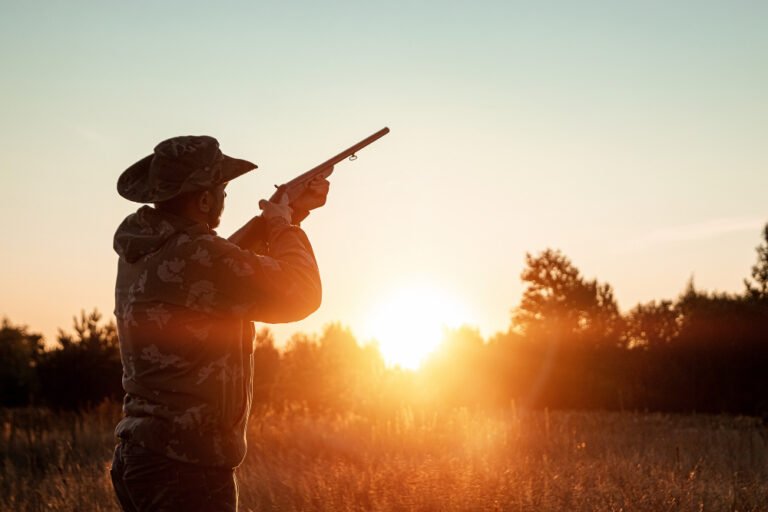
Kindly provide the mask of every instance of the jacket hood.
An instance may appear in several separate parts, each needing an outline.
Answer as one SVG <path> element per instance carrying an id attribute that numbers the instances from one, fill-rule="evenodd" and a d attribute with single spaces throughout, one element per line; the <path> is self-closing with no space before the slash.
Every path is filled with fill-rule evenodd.
<path id="1" fill-rule="evenodd" d="M 134 263 L 143 257 L 160 249 L 171 237 L 182 232 L 190 234 L 216 234 L 206 226 L 205 226 L 185 218 L 168 213 L 159 211 L 149 206 L 143 206 L 134 213 L 125 218 L 116 231 L 113 240 L 113 247 L 119 257 L 129 263 Z"/>

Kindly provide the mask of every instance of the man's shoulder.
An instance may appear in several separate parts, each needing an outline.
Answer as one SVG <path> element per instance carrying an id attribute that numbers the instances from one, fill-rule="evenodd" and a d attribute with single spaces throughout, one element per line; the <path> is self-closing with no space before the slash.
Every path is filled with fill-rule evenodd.
<path id="1" fill-rule="evenodd" d="M 154 263 L 162 267 L 173 265 L 187 267 L 188 271 L 195 273 L 215 271 L 223 267 L 229 268 L 240 267 L 252 262 L 253 255 L 227 240 L 213 233 L 198 233 L 180 232 L 169 239 L 165 246 L 153 259 Z"/>
<path id="2" fill-rule="evenodd" d="M 192 253 L 198 253 L 205 250 L 213 255 L 219 255 L 236 251 L 242 251 L 239 247 L 228 240 L 218 235 L 214 232 L 201 233 L 183 231 L 177 234 L 172 241 L 170 239 L 167 249 L 173 251 Z"/>

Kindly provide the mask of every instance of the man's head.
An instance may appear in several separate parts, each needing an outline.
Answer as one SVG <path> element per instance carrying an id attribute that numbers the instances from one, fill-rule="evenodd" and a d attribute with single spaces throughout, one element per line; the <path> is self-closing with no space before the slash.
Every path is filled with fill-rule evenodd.
<path id="1" fill-rule="evenodd" d="M 206 189 L 183 193 L 168 200 L 154 203 L 155 209 L 184 217 L 199 223 L 206 224 L 214 230 L 220 223 L 226 196 L 225 189 L 228 183 L 223 183 Z"/>
<path id="2" fill-rule="evenodd" d="M 207 136 L 182 136 L 165 140 L 156 146 L 153 153 L 128 168 L 119 178 L 117 187 L 120 195 L 135 202 L 154 203 L 157 208 L 187 217 L 214 227 L 218 226 L 226 194 L 224 190 L 227 182 L 257 167 L 254 163 L 225 156 L 220 150 L 217 139 Z"/>

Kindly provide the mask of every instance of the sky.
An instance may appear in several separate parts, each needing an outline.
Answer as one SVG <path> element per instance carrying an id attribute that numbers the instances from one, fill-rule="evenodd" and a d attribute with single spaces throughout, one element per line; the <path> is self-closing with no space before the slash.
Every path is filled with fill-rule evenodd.
<path id="1" fill-rule="evenodd" d="M 259 169 L 230 183 L 220 234 L 228 236 L 258 211 L 258 200 L 271 194 L 273 184 L 284 182 L 387 125 L 392 132 L 335 169 L 327 205 L 302 223 L 315 249 L 323 280 L 324 304 L 306 320 L 274 329 L 280 344 L 296 331 L 319 332 L 326 323 L 340 320 L 362 339 L 378 336 L 372 321 L 387 299 L 417 288 L 445 298 L 459 317 L 488 336 L 508 328 L 510 311 L 521 299 L 524 256 L 550 247 L 561 249 L 586 276 L 610 283 L 624 312 L 639 302 L 678 296 L 691 276 L 700 289 L 739 292 L 754 260 L 768 206 L 768 3 L 757 1 L 592 1 L 252 2 L 0 1 L 0 315 L 54 340 L 57 328 L 71 329 L 73 315 L 96 308 L 111 317 L 117 259 L 111 237 L 122 219 L 139 207 L 116 194 L 117 176 L 165 138 L 187 134 L 215 135 L 225 153 L 256 162 Z"/>

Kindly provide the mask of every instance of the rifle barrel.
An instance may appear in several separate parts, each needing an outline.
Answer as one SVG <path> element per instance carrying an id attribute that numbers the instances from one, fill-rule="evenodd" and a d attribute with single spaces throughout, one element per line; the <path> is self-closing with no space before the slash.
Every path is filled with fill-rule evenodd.
<path id="1" fill-rule="evenodd" d="M 385 127 L 380 130 L 331 158 L 308 171 L 298 176 L 290 181 L 291 184 L 295 183 L 297 184 L 309 179 L 312 179 L 318 171 L 332 166 L 342 161 L 373 142 L 386 135 L 390 131 L 388 127 Z"/>

